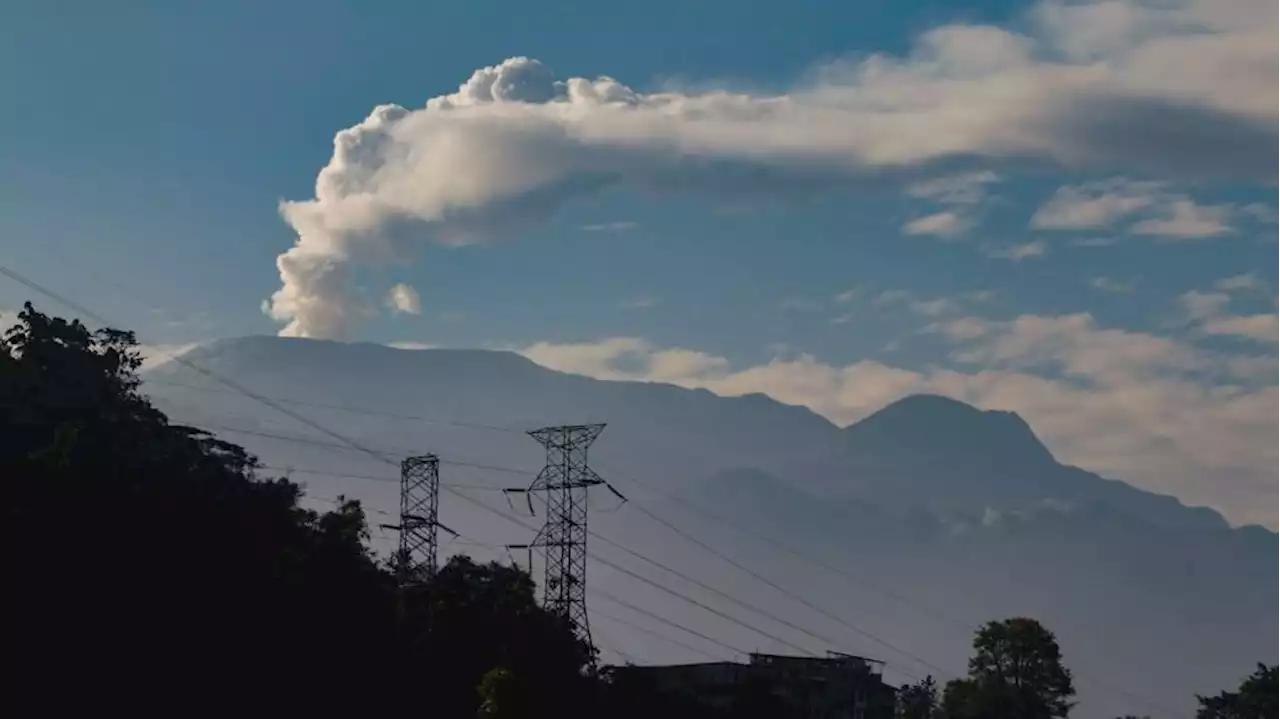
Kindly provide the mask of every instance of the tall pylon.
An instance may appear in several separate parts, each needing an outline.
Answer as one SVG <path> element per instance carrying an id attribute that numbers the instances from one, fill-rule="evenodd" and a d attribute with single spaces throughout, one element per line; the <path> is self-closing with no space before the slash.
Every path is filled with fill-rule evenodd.
<path id="1" fill-rule="evenodd" d="M 396 557 L 397 581 L 402 589 L 422 584 L 433 578 L 438 568 L 438 528 L 453 534 L 457 533 L 439 523 L 439 460 L 435 454 L 406 457 L 401 464 L 399 524 L 382 524 L 383 528 L 395 530 L 399 532 L 399 546 Z"/>
<path id="2" fill-rule="evenodd" d="M 547 426 L 527 433 L 546 448 L 546 465 L 528 487 L 506 491 L 527 493 L 531 514 L 533 510 L 531 497 L 534 492 L 546 492 L 546 516 L 543 526 L 530 544 L 510 546 L 529 550 L 531 565 L 533 548 L 545 549 L 544 608 L 567 621 L 576 635 L 590 645 L 591 639 L 586 603 L 586 589 L 588 489 L 602 484 L 622 500 L 626 498 L 588 467 L 588 449 L 605 427 L 605 423 L 585 425 Z"/>

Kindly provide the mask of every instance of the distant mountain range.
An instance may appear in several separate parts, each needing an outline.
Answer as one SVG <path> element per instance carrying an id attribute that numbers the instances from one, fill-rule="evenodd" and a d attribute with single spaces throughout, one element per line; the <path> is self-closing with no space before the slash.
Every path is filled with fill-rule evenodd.
<path id="1" fill-rule="evenodd" d="M 497 488 L 527 485 L 542 463 L 541 449 L 521 431 L 548 424 L 606 421 L 609 425 L 591 452 L 593 466 L 640 506 L 733 560 L 848 621 L 835 623 L 720 560 L 642 512 L 601 495 L 593 498 L 592 530 L 832 639 L 830 647 L 732 606 L 722 609 L 814 651 L 835 648 L 887 659 L 892 677 L 963 672 L 972 630 L 981 621 L 1016 614 L 1037 616 L 1058 632 L 1083 701 L 1075 716 L 1192 714 L 1191 695 L 1233 686 L 1259 661 L 1276 662 L 1277 535 L 1261 527 L 1232 528 L 1215 512 L 1058 463 L 1021 417 L 935 396 L 909 396 L 846 428 L 762 395 L 727 397 L 662 384 L 604 381 L 552 371 L 513 353 L 475 350 L 398 350 L 379 345 L 252 337 L 219 341 L 191 350 L 184 359 L 236 382 L 371 448 L 391 453 L 436 452 L 444 459 L 442 519 L 476 543 L 449 548 L 509 561 L 498 545 L 528 540 L 527 530 L 460 499 L 459 494 L 535 525 L 521 505 L 508 506 Z M 239 394 L 176 362 L 148 371 L 144 390 L 176 421 L 207 427 L 255 451 L 275 474 L 291 474 L 317 497 L 358 496 L 375 512 L 395 509 L 395 469 Z M 608 569 L 592 567 L 589 583 L 738 648 L 792 650 Z M 692 660 L 689 654 L 601 616 L 592 625 L 638 661 Z M 596 541 L 591 550 L 713 605 L 717 598 Z M 379 534 L 374 543 L 385 550 L 392 538 Z"/>

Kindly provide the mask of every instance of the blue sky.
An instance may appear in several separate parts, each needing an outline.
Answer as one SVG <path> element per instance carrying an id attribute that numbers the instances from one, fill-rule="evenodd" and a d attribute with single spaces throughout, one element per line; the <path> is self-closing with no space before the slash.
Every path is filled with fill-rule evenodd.
<path id="1" fill-rule="evenodd" d="M 17 270 L 138 330 L 146 343 L 169 346 L 234 335 L 275 333 L 300 314 L 279 303 L 275 320 L 261 306 L 283 283 L 275 259 L 292 247 L 304 222 L 280 213 L 284 200 L 328 229 L 307 239 L 307 257 L 333 269 L 298 280 L 314 311 L 292 326 L 300 334 L 394 343 L 518 348 L 547 365 L 598 376 L 665 380 L 727 393 L 762 391 L 847 423 L 908 391 L 935 391 L 1023 413 L 1064 459 L 1223 510 L 1235 521 L 1274 521 L 1276 398 L 1275 6 L 1258 0 L 1077 3 L 981 2 L 748 3 L 716 1 L 609 8 L 587 3 L 337 3 L 207 3 L 196 9 L 140 3 L 11 3 L 0 13 L 0 188 L 0 255 Z M 386 102 L 416 112 L 361 131 L 370 148 L 344 159 L 342 182 L 381 203 L 372 211 L 349 200 L 315 201 L 317 172 L 332 160 L 335 135 Z M 604 76 L 625 86 L 627 113 L 596 98 L 570 103 L 567 79 Z M 384 296 L 398 282 L 413 288 L 416 313 L 389 310 Z M 27 294 L 0 283 L 0 310 L 16 308 Z"/>

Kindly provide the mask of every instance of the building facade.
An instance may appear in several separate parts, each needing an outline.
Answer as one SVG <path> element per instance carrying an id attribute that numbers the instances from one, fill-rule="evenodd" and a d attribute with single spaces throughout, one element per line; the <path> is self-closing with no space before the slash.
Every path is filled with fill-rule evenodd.
<path id="1" fill-rule="evenodd" d="M 743 706 L 757 710 L 770 706 L 779 719 L 889 719 L 894 714 L 895 689 L 882 680 L 883 662 L 834 652 L 825 657 L 810 657 L 761 654 L 751 654 L 747 663 L 725 662 L 655 666 L 627 666 L 614 669 L 619 675 L 645 684 L 662 693 L 681 696 L 730 716 Z"/>

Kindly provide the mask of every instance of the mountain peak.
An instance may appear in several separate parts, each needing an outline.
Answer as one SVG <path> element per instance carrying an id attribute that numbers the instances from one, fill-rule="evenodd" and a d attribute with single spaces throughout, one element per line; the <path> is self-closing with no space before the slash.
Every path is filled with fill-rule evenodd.
<path id="1" fill-rule="evenodd" d="M 1022 418 L 1013 412 L 981 409 L 946 396 L 922 394 L 900 399 L 845 429 L 848 449 L 856 455 L 903 456 L 925 461 L 962 461 L 966 463 L 978 462 L 985 465 L 1017 465 L 1055 463 L 1053 457 Z"/>

